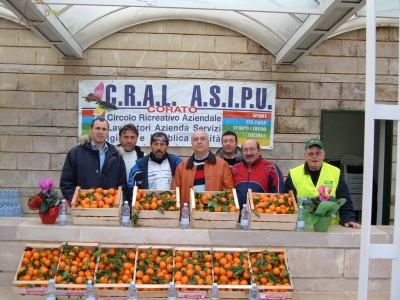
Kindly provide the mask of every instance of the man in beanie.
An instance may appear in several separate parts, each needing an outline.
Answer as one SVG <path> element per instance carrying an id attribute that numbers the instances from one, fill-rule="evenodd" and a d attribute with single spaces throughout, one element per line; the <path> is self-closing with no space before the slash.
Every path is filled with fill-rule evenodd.
<path id="1" fill-rule="evenodd" d="M 285 192 L 292 190 L 296 199 L 299 198 L 318 196 L 318 187 L 322 185 L 332 189 L 331 196 L 338 198 L 345 198 L 346 202 L 339 208 L 339 215 L 342 225 L 346 227 L 361 228 L 361 225 L 356 222 L 353 208 L 351 200 L 351 195 L 342 173 L 339 168 L 336 167 L 324 162 L 325 157 L 325 153 L 322 141 L 316 138 L 312 138 L 306 142 L 305 151 L 304 155 L 306 162 L 303 164 L 290 170 L 285 182 Z"/>

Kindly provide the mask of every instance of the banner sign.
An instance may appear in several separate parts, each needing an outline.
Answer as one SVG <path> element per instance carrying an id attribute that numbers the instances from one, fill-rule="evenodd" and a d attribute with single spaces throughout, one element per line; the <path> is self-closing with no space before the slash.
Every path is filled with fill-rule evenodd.
<path id="1" fill-rule="evenodd" d="M 158 131 L 165 132 L 168 136 L 170 146 L 191 146 L 191 135 L 196 131 L 201 130 L 208 133 L 210 140 L 210 147 L 221 147 L 221 135 L 227 130 L 237 133 L 239 145 L 249 138 L 257 140 L 263 149 L 273 149 L 273 141 L 276 89 L 276 84 L 220 81 L 164 80 L 120 80 L 116 81 L 79 81 L 79 118 L 78 135 L 89 134 L 90 124 L 95 117 L 103 117 L 109 122 L 110 126 L 108 141 L 113 144 L 118 144 L 119 130 L 122 126 L 128 123 L 134 124 L 139 132 L 138 146 L 146 146 L 150 145 L 150 135 Z"/>

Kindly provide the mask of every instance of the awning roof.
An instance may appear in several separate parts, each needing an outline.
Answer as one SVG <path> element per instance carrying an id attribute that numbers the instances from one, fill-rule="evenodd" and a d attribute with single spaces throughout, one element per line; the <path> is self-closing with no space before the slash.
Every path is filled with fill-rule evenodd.
<path id="1" fill-rule="evenodd" d="M 257 0 L 238 0 L 220 1 L 204 0 L 200 1 L 182 0 L 171 1 L 167 0 L 148 1 L 142 0 L 43 0 L 44 4 L 33 4 L 34 0 L 25 0 L 29 3 L 25 7 L 22 0 L 0 0 L 3 5 L 0 9 L 0 16 L 26 25 L 49 44 L 54 49 L 64 57 L 71 57 L 82 58 L 82 52 L 96 42 L 113 33 L 125 28 L 135 25 L 159 20 L 180 19 L 208 22 L 232 29 L 254 40 L 275 55 L 277 64 L 294 64 L 325 40 L 331 36 L 352 30 L 365 27 L 365 13 L 363 9 L 367 0 Z M 377 24 L 398 26 L 398 19 L 386 19 L 392 15 L 393 8 L 397 5 L 397 11 L 399 2 L 394 0 L 378 0 L 377 8 L 384 12 L 385 19 L 377 20 Z M 59 15 L 49 14 L 50 10 L 56 11 Z"/>

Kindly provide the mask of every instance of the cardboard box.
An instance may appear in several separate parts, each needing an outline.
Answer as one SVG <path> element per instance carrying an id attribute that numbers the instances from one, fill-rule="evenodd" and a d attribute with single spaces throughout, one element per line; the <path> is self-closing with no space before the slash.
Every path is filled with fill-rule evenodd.
<path id="1" fill-rule="evenodd" d="M 190 197 L 190 226 L 193 228 L 238 228 L 238 223 L 240 211 L 239 210 L 239 204 L 235 188 L 230 191 L 212 191 L 196 192 L 191 188 Z M 210 194 L 214 197 L 225 197 L 232 192 L 234 200 L 234 204 L 236 208 L 236 212 L 218 212 L 200 211 L 196 209 L 196 194 L 201 197 L 205 195 Z"/>
<path id="2" fill-rule="evenodd" d="M 249 189 L 248 192 L 251 212 L 250 217 L 250 229 L 257 229 L 280 230 L 290 230 L 294 231 L 296 229 L 298 213 L 298 209 L 296 201 L 292 191 L 289 192 L 289 195 L 292 199 L 294 210 L 292 214 L 286 214 L 258 213 L 256 210 L 256 206 L 252 195 L 259 196 L 262 194 L 269 196 L 272 193 L 252 193 L 251 189 Z M 278 196 L 280 194 L 274 194 Z"/>
<path id="3" fill-rule="evenodd" d="M 153 194 L 159 196 L 160 194 L 168 192 L 176 195 L 176 210 L 166 211 L 168 210 L 162 210 L 159 208 L 155 210 L 148 210 L 144 209 L 136 210 L 136 202 L 141 200 L 135 200 L 139 191 L 136 185 L 133 190 L 132 207 L 133 214 L 133 218 L 138 217 L 137 224 L 138 226 L 151 227 L 176 228 L 180 226 L 180 197 L 179 188 L 176 188 L 176 190 L 169 190 L 165 191 L 157 190 L 143 190 L 147 195 Z"/>
<path id="4" fill-rule="evenodd" d="M 109 208 L 79 208 L 75 207 L 76 203 L 78 197 L 80 192 L 86 192 L 89 190 L 82 190 L 81 187 L 77 186 L 73 198 L 71 208 L 73 223 L 75 225 L 86 225 L 119 226 L 121 223 L 121 219 L 120 215 L 123 202 L 123 198 L 122 187 L 118 187 L 117 194 L 117 201 L 115 207 Z"/>

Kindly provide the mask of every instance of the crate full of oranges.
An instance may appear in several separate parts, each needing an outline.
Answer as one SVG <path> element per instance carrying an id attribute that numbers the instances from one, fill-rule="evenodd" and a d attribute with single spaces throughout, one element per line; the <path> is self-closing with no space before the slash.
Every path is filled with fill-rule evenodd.
<path id="1" fill-rule="evenodd" d="M 290 277 L 290 273 L 284 249 L 249 248 L 249 252 L 251 268 L 253 282 L 257 284 L 261 300 L 262 299 L 292 299 L 294 287 Z"/>
<path id="2" fill-rule="evenodd" d="M 61 244 L 31 244 L 25 246 L 24 252 L 21 259 L 16 275 L 12 284 L 13 289 L 16 299 L 42 299 L 46 293 L 48 283 L 50 279 L 54 279 L 59 261 L 61 250 Z"/>
<path id="3" fill-rule="evenodd" d="M 135 266 L 137 249 L 135 245 L 114 245 L 100 244 L 100 254 L 98 261 L 95 277 L 95 282 L 96 296 L 100 299 L 104 298 L 107 299 L 117 297 L 120 299 L 127 295 L 130 284 L 134 279 Z"/>
<path id="4" fill-rule="evenodd" d="M 195 192 L 192 188 L 191 192 L 190 205 L 190 225 L 194 228 L 237 228 L 239 216 L 239 204 L 236 192 L 236 188 L 228 191 L 213 191 Z"/>
<path id="5" fill-rule="evenodd" d="M 73 224 L 78 225 L 105 225 L 120 226 L 120 214 L 123 200 L 122 187 L 106 189 L 99 187 L 85 190 L 78 186 L 75 191 L 72 202 L 71 208 Z"/>
<path id="6" fill-rule="evenodd" d="M 250 229 L 288 230 L 295 230 L 297 221 L 298 209 L 296 201 L 292 191 L 284 194 L 262 193 L 253 193 L 250 188 L 248 192 L 251 212 L 250 217 Z"/>
<path id="7" fill-rule="evenodd" d="M 138 189 L 136 185 L 133 190 L 132 207 L 133 214 L 132 219 L 134 225 L 150 227 L 163 227 L 174 228 L 179 227 L 180 213 L 180 200 L 179 187 L 174 190 L 152 190 Z"/>

